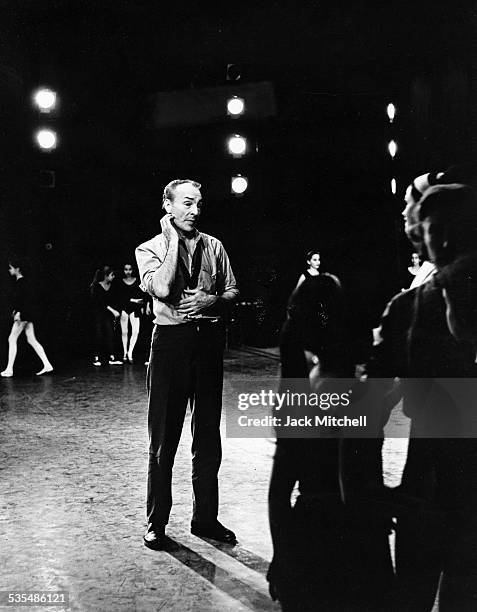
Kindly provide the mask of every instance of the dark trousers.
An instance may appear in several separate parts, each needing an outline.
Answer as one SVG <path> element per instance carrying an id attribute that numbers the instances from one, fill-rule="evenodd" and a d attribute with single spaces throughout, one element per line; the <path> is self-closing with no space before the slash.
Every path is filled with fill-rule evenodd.
<path id="1" fill-rule="evenodd" d="M 102 356 L 106 353 L 108 357 L 114 354 L 114 320 L 112 315 L 108 312 L 96 312 L 94 316 L 94 328 L 95 340 L 94 347 L 95 355 Z"/>
<path id="2" fill-rule="evenodd" d="M 149 398 L 148 426 L 149 432 L 149 461 L 147 495 L 147 520 L 157 525 L 167 524 L 172 503 L 171 481 L 173 464 L 183 425 L 187 404 L 191 405 L 192 451 L 192 479 L 194 499 L 192 520 L 204 524 L 214 524 L 218 513 L 218 481 L 217 476 L 221 460 L 220 424 L 222 400 L 224 332 L 218 323 L 187 324 L 165 326 L 156 325 L 153 332 L 150 363 L 147 378 Z"/>

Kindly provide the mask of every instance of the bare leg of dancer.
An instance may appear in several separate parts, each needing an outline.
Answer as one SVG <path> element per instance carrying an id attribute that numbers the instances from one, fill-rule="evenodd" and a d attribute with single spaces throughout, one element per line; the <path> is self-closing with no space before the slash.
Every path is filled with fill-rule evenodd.
<path id="1" fill-rule="evenodd" d="M 4 371 L 3 370 L 0 374 L 3 377 L 9 377 L 13 376 L 13 368 L 17 353 L 17 342 L 18 338 L 24 329 L 27 322 L 17 320 L 13 322 L 12 328 L 8 340 L 9 347 L 8 356 L 8 363 Z"/>
<path id="2" fill-rule="evenodd" d="M 121 312 L 120 321 L 122 338 L 123 352 L 123 361 L 126 361 L 128 357 L 128 325 L 129 315 L 124 310 Z"/>
<path id="3" fill-rule="evenodd" d="M 128 359 L 131 363 L 133 359 L 133 351 L 137 341 L 140 327 L 140 318 L 131 313 L 129 316 L 129 319 L 131 323 L 131 335 L 129 343 Z"/>
<path id="4" fill-rule="evenodd" d="M 43 368 L 36 375 L 41 375 L 53 371 L 53 367 L 48 359 L 44 349 L 42 345 L 38 341 L 35 335 L 34 328 L 34 324 L 31 322 L 27 322 L 25 328 L 25 332 L 27 340 L 30 345 L 34 350 L 43 363 Z"/>

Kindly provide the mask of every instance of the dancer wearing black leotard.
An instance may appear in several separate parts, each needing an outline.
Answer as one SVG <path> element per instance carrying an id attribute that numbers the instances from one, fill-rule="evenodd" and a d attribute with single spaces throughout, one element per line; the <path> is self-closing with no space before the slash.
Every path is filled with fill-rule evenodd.
<path id="1" fill-rule="evenodd" d="M 122 361 L 118 360 L 114 354 L 114 325 L 120 315 L 117 309 L 117 299 L 114 291 L 112 285 L 115 275 L 114 271 L 111 266 L 106 265 L 96 271 L 93 281 L 90 286 L 90 292 L 93 310 L 95 339 L 95 354 L 93 365 L 98 366 L 102 365 L 102 358 L 107 352 L 108 358 L 109 365 L 121 365 Z"/>
<path id="2" fill-rule="evenodd" d="M 12 315 L 13 317 L 13 325 L 8 340 L 9 346 L 8 359 L 8 363 L 5 369 L 0 375 L 3 377 L 9 377 L 13 376 L 13 368 L 17 353 L 17 340 L 24 330 L 28 342 L 41 360 L 44 367 L 36 375 L 42 375 L 53 371 L 53 367 L 48 358 L 43 347 L 38 341 L 35 335 L 34 324 L 34 311 L 33 302 L 27 281 L 23 275 L 20 263 L 12 260 L 9 264 L 9 271 L 10 275 L 16 278 L 16 282 Z"/>
<path id="3" fill-rule="evenodd" d="M 144 294 L 140 288 L 138 279 L 134 274 L 133 266 L 129 263 L 125 263 L 123 270 L 124 276 L 118 283 L 118 295 L 120 311 L 121 312 L 120 319 L 122 335 L 123 355 L 123 362 L 133 363 L 133 352 L 138 338 L 140 327 L 140 316 L 144 301 Z M 129 322 L 131 326 L 131 335 L 128 339 Z"/>
<path id="4" fill-rule="evenodd" d="M 305 279 L 314 277 L 319 275 L 321 273 L 319 271 L 321 263 L 321 258 L 320 251 L 312 250 L 307 253 L 306 258 L 307 268 L 299 278 L 297 285 L 297 288 Z"/>

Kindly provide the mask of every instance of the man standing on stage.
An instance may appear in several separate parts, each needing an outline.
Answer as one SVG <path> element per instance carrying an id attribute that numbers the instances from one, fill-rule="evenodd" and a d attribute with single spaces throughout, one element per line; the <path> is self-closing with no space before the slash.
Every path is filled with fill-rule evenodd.
<path id="1" fill-rule="evenodd" d="M 235 534 L 218 522 L 218 472 L 221 460 L 220 424 L 222 400 L 224 332 L 220 314 L 226 305 L 236 299 L 238 291 L 226 251 L 219 240 L 195 229 L 202 207 L 201 184 L 191 180 L 173 180 L 164 188 L 163 207 L 167 213 L 161 220 L 162 233 L 136 248 L 136 257 L 143 288 L 152 296 L 155 321 L 147 380 L 149 399 L 148 423 L 149 435 L 149 461 L 147 495 L 147 514 L 148 526 L 143 543 L 151 549 L 161 549 L 172 503 L 171 485 L 172 469 L 188 402 L 192 412 L 192 479 L 194 499 L 191 532 L 195 535 L 235 544 Z"/>

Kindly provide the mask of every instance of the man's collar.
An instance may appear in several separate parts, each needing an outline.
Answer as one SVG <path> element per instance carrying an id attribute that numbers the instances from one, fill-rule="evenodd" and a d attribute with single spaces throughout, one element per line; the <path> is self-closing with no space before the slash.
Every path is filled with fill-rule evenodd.
<path id="1" fill-rule="evenodd" d="M 179 236 L 179 240 L 184 242 L 186 239 L 193 240 L 197 243 L 198 241 L 202 239 L 202 234 L 196 229 L 195 229 L 188 235 L 187 236 L 180 230 L 176 228 L 176 230 Z"/>

